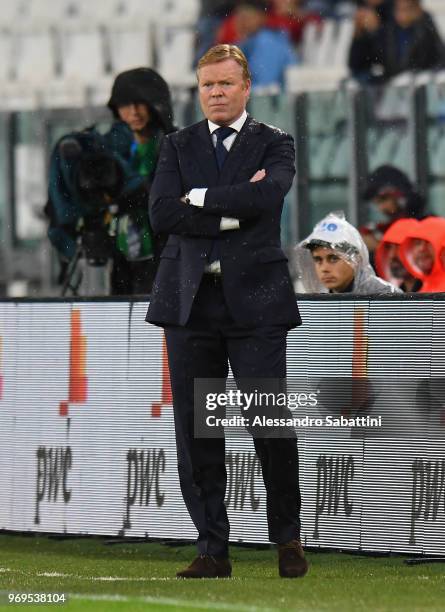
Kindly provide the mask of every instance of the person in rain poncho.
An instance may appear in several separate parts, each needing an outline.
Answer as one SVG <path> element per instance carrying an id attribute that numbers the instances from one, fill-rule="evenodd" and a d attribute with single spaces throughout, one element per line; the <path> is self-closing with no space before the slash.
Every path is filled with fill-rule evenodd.
<path id="1" fill-rule="evenodd" d="M 379 244 L 375 254 L 375 266 L 378 276 L 388 281 L 405 292 L 418 292 L 422 285 L 422 280 L 412 275 L 405 267 L 400 259 L 400 247 L 408 236 L 410 236 L 412 232 L 417 230 L 417 227 L 421 222 L 416 219 L 410 218 L 403 218 L 396 221 L 388 228 Z"/>
<path id="2" fill-rule="evenodd" d="M 296 263 L 303 291 L 307 293 L 341 293 L 364 294 L 382 294 L 401 293 L 400 289 L 376 276 L 369 262 L 369 255 L 366 246 L 357 229 L 345 220 L 343 213 L 330 213 L 316 225 L 311 234 L 296 247 Z"/>
<path id="3" fill-rule="evenodd" d="M 422 282 L 422 286 L 418 293 L 445 292 L 445 218 L 431 216 L 420 221 L 410 232 L 400 247 L 400 259 L 407 270 Z"/>

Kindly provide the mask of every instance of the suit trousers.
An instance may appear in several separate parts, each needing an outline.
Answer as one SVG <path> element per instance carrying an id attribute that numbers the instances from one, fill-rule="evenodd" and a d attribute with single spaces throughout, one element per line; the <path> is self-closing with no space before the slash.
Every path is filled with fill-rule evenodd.
<path id="1" fill-rule="evenodd" d="M 225 461 L 225 438 L 210 439 L 194 437 L 194 378 L 227 378 L 229 361 L 235 378 L 286 378 L 286 344 L 287 328 L 282 326 L 242 327 L 233 320 L 225 302 L 221 281 L 211 275 L 205 274 L 193 304 L 190 318 L 185 326 L 166 326 L 165 331 L 173 397 L 179 480 L 184 501 L 198 533 L 198 553 L 224 557 L 228 555 L 229 525 L 225 503 L 227 477 Z M 267 499 L 266 503 L 269 538 L 271 542 L 281 544 L 300 537 L 300 508 L 301 504 L 298 473 L 298 454 L 296 438 L 257 438 L 253 442 L 260 461 Z"/>

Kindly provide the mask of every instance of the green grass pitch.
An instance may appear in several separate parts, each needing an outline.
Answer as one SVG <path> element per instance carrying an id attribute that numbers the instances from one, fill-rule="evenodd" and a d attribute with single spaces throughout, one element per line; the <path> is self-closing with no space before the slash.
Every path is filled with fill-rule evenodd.
<path id="1" fill-rule="evenodd" d="M 276 551 L 272 549 L 260 550 L 232 546 L 233 578 L 217 580 L 177 580 L 174 573 L 190 562 L 196 553 L 193 546 L 173 547 L 155 543 L 125 543 L 108 546 L 99 538 L 56 540 L 41 536 L 27 537 L 0 533 L 0 610 L 60 610 L 64 612 L 81 611 L 133 612 L 152 610 L 186 612 L 204 610 L 232 612 L 262 612 L 278 610 L 319 611 L 369 611 L 408 612 L 443 611 L 445 607 L 445 564 L 435 564 L 407 566 L 403 557 L 372 557 L 330 552 L 309 552 L 307 556 L 311 565 L 308 575 L 301 579 L 280 579 L 277 572 Z M 68 602 L 64 604 L 6 604 L 8 592 L 33 593 L 68 593 Z"/>

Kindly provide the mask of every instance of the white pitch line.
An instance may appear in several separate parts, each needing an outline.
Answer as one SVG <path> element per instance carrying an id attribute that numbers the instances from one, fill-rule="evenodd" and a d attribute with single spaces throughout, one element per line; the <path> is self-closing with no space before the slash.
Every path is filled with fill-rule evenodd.
<path id="1" fill-rule="evenodd" d="M 138 581 L 142 582 L 147 581 L 165 581 L 174 580 L 174 578 L 166 577 L 131 577 L 109 576 L 83 576 L 74 574 L 70 574 L 55 572 L 43 572 L 41 573 L 37 573 L 37 576 L 42 577 L 50 577 L 73 578 L 78 580 L 97 581 L 111 582 L 126 581 Z"/>
<path id="2" fill-rule="evenodd" d="M 80 600 L 114 601 L 129 602 L 152 603 L 158 606 L 163 606 L 167 607 L 174 606 L 180 606 L 205 610 L 219 610 L 241 612 L 275 612 L 277 608 L 269 608 L 254 606 L 245 606 L 237 604 L 221 603 L 205 603 L 185 600 L 181 599 L 148 597 L 131 597 L 119 595 L 93 595 L 75 594 L 67 593 L 68 597 Z"/>
<path id="3" fill-rule="evenodd" d="M 97 581 L 106 582 L 144 582 L 171 581 L 178 582 L 178 580 L 175 576 L 169 577 L 133 577 L 111 576 L 84 576 L 76 574 L 55 572 L 28 572 L 23 570 L 6 568 L 0 568 L 0 573 L 5 572 L 11 572 L 29 576 L 56 578 L 69 578 L 91 582 Z M 233 577 L 229 581 L 241 581 L 246 580 L 245 578 Z"/>

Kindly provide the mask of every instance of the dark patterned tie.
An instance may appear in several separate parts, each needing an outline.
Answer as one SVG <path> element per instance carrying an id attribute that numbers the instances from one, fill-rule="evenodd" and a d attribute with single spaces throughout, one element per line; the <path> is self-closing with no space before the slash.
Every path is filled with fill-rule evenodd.
<path id="1" fill-rule="evenodd" d="M 237 131 L 232 128 L 228 127 L 220 127 L 214 131 L 217 139 L 215 148 L 215 152 L 219 170 L 221 171 L 225 160 L 227 156 L 228 152 L 223 143 L 224 140 L 235 132 Z M 212 246 L 208 258 L 208 262 L 211 263 L 220 259 L 219 240 L 215 239 L 217 240 L 213 240 Z"/>

